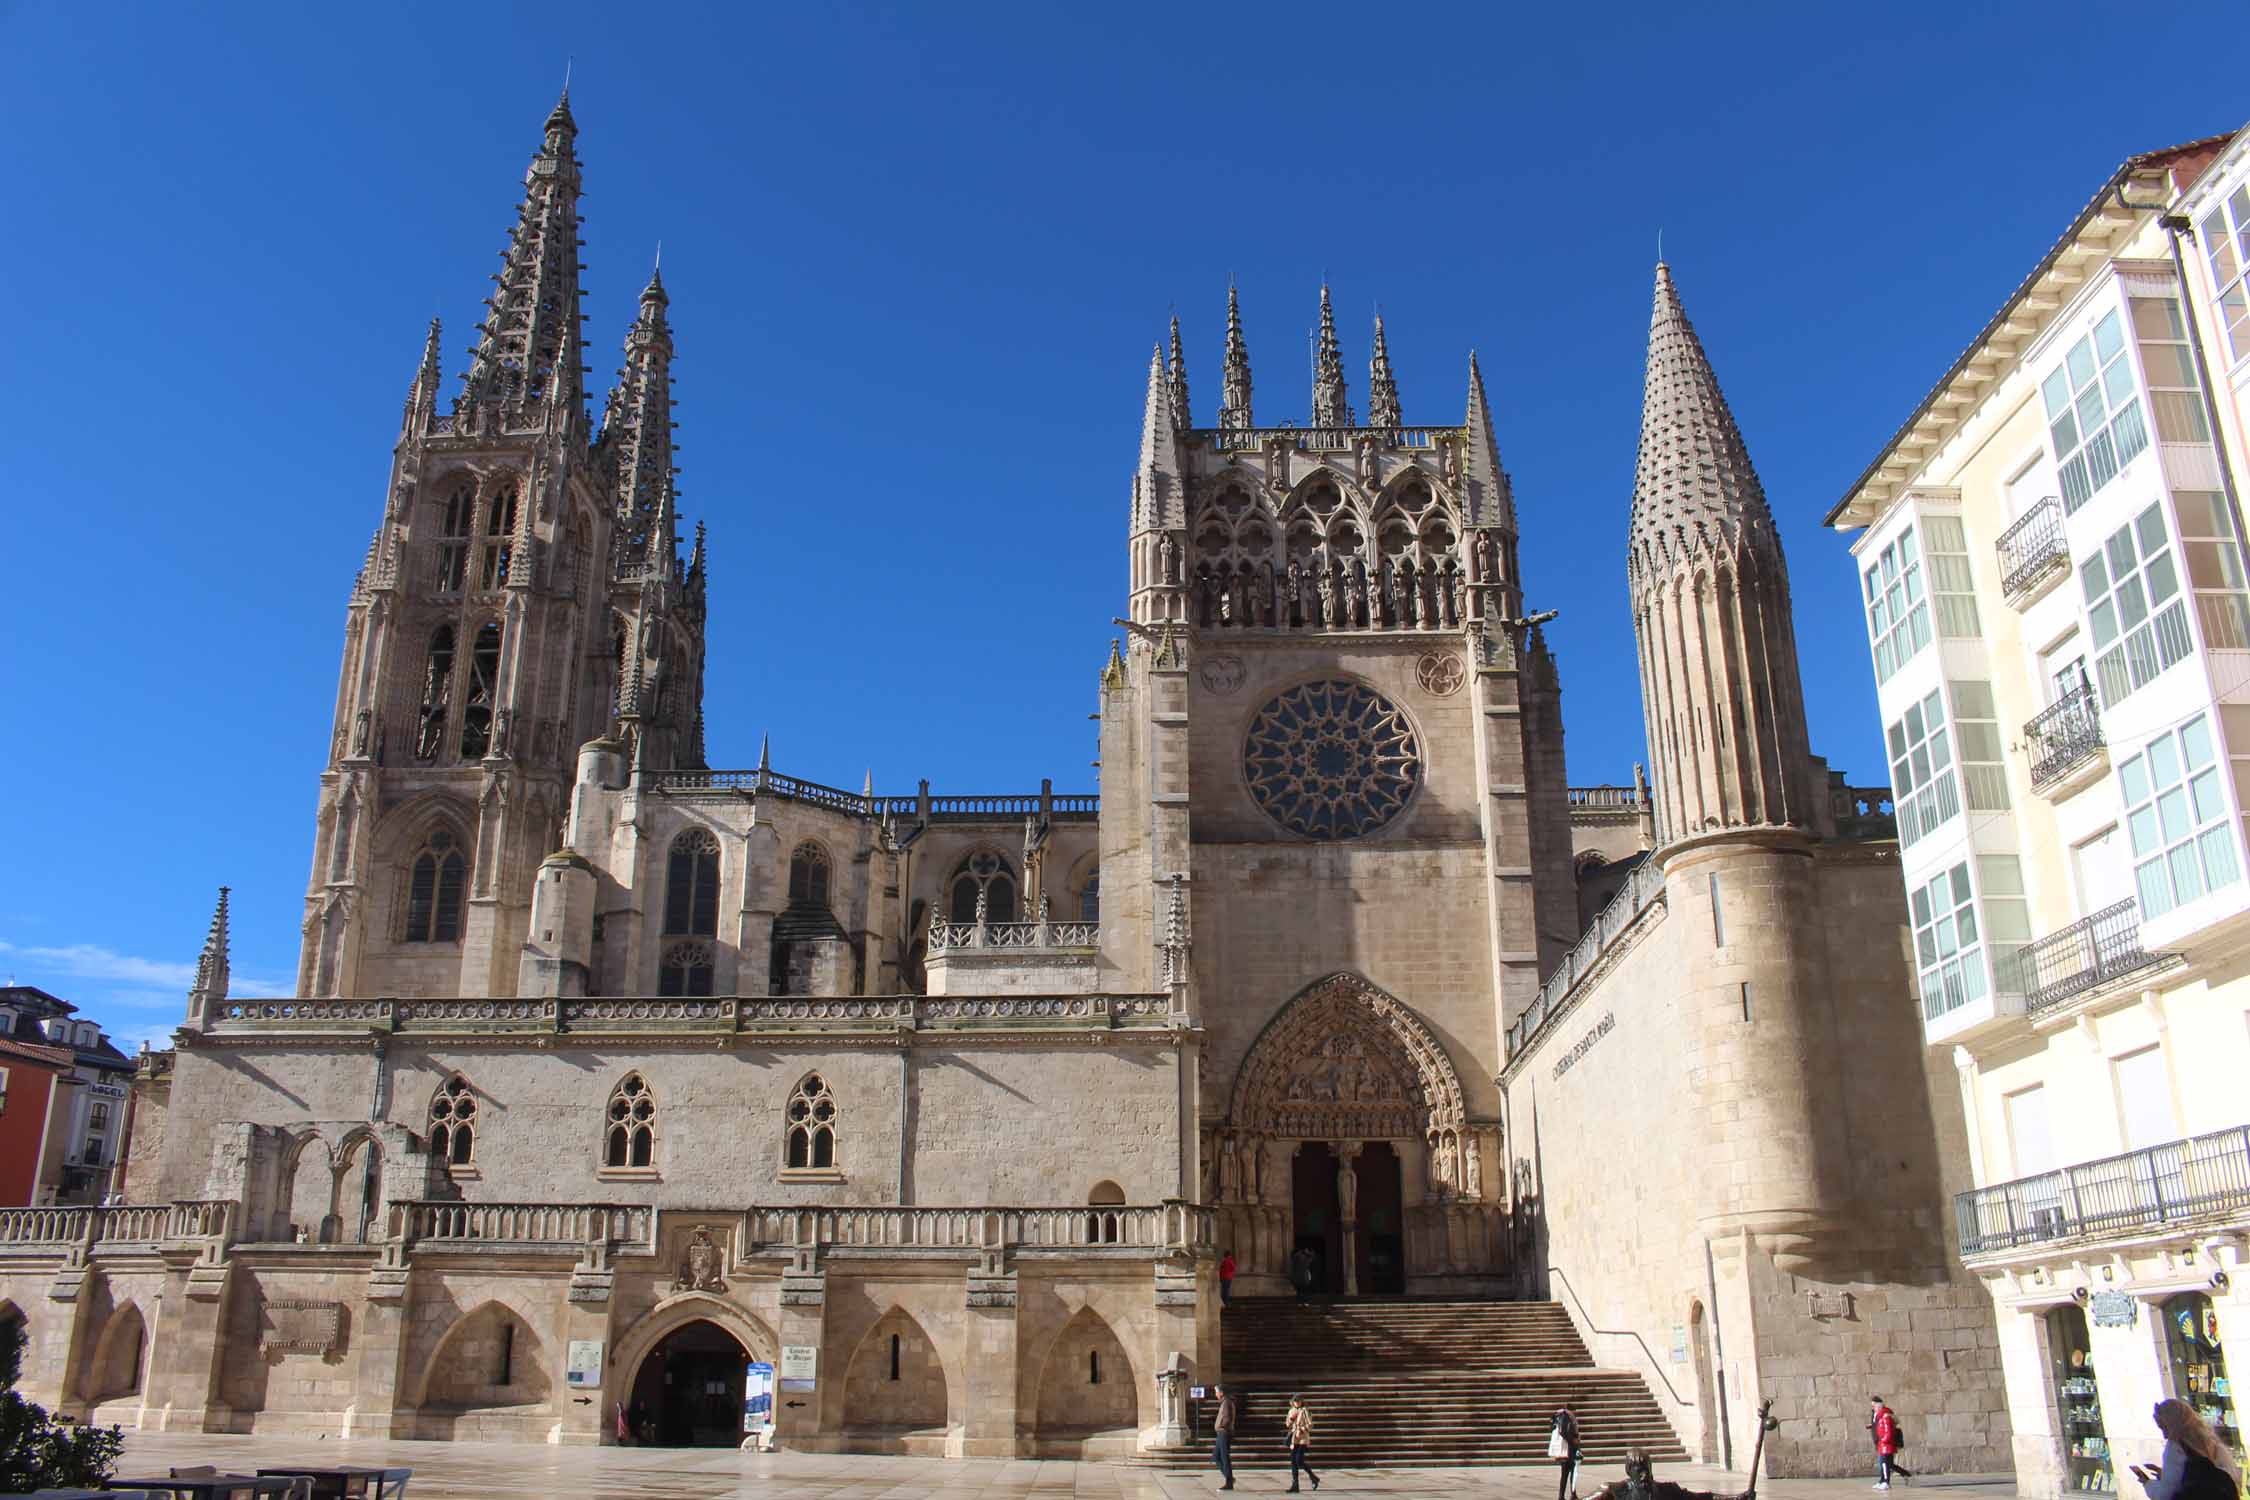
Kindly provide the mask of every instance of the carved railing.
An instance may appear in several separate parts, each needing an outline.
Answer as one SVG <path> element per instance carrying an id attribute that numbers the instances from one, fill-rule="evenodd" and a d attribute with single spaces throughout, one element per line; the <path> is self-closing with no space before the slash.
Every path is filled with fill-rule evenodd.
<path id="1" fill-rule="evenodd" d="M 85 1242 L 93 1230 L 95 1209 L 83 1207 L 71 1208 L 18 1208 L 0 1209 L 0 1245 L 71 1245 Z"/>
<path id="2" fill-rule="evenodd" d="M 1956 1197 L 1957 1226 L 1963 1255 L 2029 1244 L 2134 1230 L 2225 1214 L 2233 1217 L 2250 1208 L 2250 1126 L 2233 1128 L 1965 1192 Z"/>
<path id="3" fill-rule="evenodd" d="M 1074 921 L 961 923 L 934 921 L 929 932 L 928 951 L 931 955 L 964 950 L 1090 950 L 1099 946 L 1099 931 L 1097 923 Z"/>
<path id="4" fill-rule="evenodd" d="M 701 998 L 580 998 L 560 1000 L 557 1019 L 562 1030 L 629 1029 L 734 1029 L 738 1002 L 731 999 Z"/>
<path id="5" fill-rule="evenodd" d="M 228 1236 L 232 1227 L 233 1203 L 196 1201 L 168 1204 L 0 1209 L 0 1246 L 152 1245 L 176 1239 Z"/>
<path id="6" fill-rule="evenodd" d="M 1568 805 L 1574 810 L 1603 811 L 1641 811 L 1652 807 L 1651 796 L 1648 787 L 1627 785 L 1597 785 L 1567 788 Z"/>
<path id="7" fill-rule="evenodd" d="M 423 1200 L 394 1203 L 391 1210 L 391 1237 L 408 1244 L 424 1243 L 437 1247 L 480 1245 L 522 1245 L 653 1244 L 656 1209 L 647 1205 L 435 1202 Z"/>
<path id="8" fill-rule="evenodd" d="M 1614 898 L 1601 911 L 1592 925 L 1541 987 L 1532 1005 L 1507 1029 L 1507 1054 L 1511 1059 L 1525 1049 L 1562 1006 L 1573 989 L 1592 971 L 1606 950 L 1629 930 L 1646 909 L 1663 901 L 1665 888 L 1662 873 L 1653 862 L 1644 862 L 1633 870 Z"/>
<path id="9" fill-rule="evenodd" d="M 555 1023 L 557 1002 L 554 998 L 498 998 L 402 999 L 392 1002 L 399 1030 L 478 1028 L 521 1028 L 550 1027 Z"/>
<path id="10" fill-rule="evenodd" d="M 1066 994 L 993 997 L 850 996 L 660 997 L 420 1000 L 395 1002 L 399 1030 L 427 1034 L 479 1033 L 489 1031 L 703 1033 L 911 1028 L 923 1022 L 986 1023 L 998 1029 L 1019 1020 L 1077 1020 L 1094 1027 L 1161 1023 L 1170 1014 L 1167 996 Z M 1071 960 L 1088 957 L 1097 947 L 1099 930 L 1095 923 L 1048 923 L 1048 946 L 1017 942 L 945 950 L 954 953 L 1044 953 Z M 297 1010 L 308 1002 L 256 1002 L 233 1007 L 235 1027 L 286 1030 L 307 1024 Z M 387 1018 L 360 1022 L 370 1027 L 391 1025 Z M 394 1002 L 382 1002 L 387 1017 Z"/>
<path id="11" fill-rule="evenodd" d="M 845 1023 L 911 1025 L 916 1011 L 914 997 L 825 998 L 807 997 L 774 997 L 740 1000 L 739 1007 L 740 1024 L 749 1029 L 800 1024 Z"/>
<path id="12" fill-rule="evenodd" d="M 845 1248 L 896 1249 L 1130 1248 L 1193 1252 L 1215 1245 L 1215 1216 L 1207 1209 L 1180 1202 L 1157 1205 L 1006 1208 L 869 1207 L 863 1208 L 754 1208 L 744 1213 L 746 1243 L 788 1250 Z"/>
<path id="13" fill-rule="evenodd" d="M 1056 818 L 1081 819 L 1098 816 L 1099 794 L 1009 794 L 934 796 L 867 795 L 759 768 L 644 771 L 638 774 L 643 791 L 688 795 L 700 792 L 726 792 L 771 796 L 828 808 L 854 816 L 920 818 L 926 811 L 933 820 L 969 821 L 1017 818 L 1045 813 Z"/>
<path id="14" fill-rule="evenodd" d="M 393 1002 L 388 999 L 284 998 L 257 1000 L 230 1000 L 217 1007 L 211 1018 L 215 1023 L 240 1022 L 277 1022 L 311 1025 L 333 1024 L 344 1025 L 389 1024 L 393 1014 Z"/>
<path id="15" fill-rule="evenodd" d="M 2069 552 L 2061 508 L 2056 497 L 2046 497 L 2034 505 L 2002 534 L 1996 543 L 2004 597 L 2012 603 L 2048 576 L 2068 570 Z"/>
<path id="16" fill-rule="evenodd" d="M 1389 447 L 1425 450 L 1434 448 L 1439 435 L 1458 433 L 1464 429 L 1445 427 L 1299 427 L 1286 425 L 1278 427 L 1221 428 L 1198 430 L 1190 435 L 1207 439 L 1221 452 L 1258 450 L 1276 437 L 1306 451 L 1350 451 L 1362 437 L 1372 436 Z"/>
<path id="17" fill-rule="evenodd" d="M 2034 1014 L 2119 979 L 2148 969 L 2179 963 L 2176 954 L 2147 951 L 2143 946 L 2136 903 L 2130 897 L 2021 948 L 2013 958 L 2013 971 L 1999 976 L 2002 988 L 2017 990 L 2024 994 L 2026 1010 Z"/>
<path id="18" fill-rule="evenodd" d="M 2062 780 L 2103 753 L 2105 742 L 2095 694 L 2091 684 L 2084 681 L 2026 723 L 2024 732 L 2034 790 L 2041 789 Z"/>
<path id="19" fill-rule="evenodd" d="M 232 1241 L 235 1237 L 238 1204 L 230 1200 L 182 1200 L 168 1205 L 165 1232 L 166 1239 L 217 1238 Z"/>

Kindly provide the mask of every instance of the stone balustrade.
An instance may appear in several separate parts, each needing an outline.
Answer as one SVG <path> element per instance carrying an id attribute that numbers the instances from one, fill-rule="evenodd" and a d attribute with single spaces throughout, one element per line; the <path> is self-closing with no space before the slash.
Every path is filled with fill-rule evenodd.
<path id="1" fill-rule="evenodd" d="M 1015 1208 L 871 1207 L 857 1208 L 756 1208 L 745 1213 L 745 1244 L 783 1249 L 956 1249 L 985 1250 L 1118 1247 L 1190 1252 L 1215 1246 L 1215 1218 L 1207 1208 L 1175 1201 L 1167 1204 Z"/>
<path id="2" fill-rule="evenodd" d="M 0 1250 L 11 1246 L 52 1250 L 57 1247 L 105 1245 L 154 1245 L 176 1240 L 231 1236 L 234 1204 L 222 1202 L 192 1201 L 169 1204 L 18 1208 L 0 1209 Z"/>
<path id="3" fill-rule="evenodd" d="M 435 1248 L 478 1245 L 524 1245 L 653 1244 L 656 1211 L 648 1205 L 408 1201 L 392 1205 L 391 1237 L 408 1245 L 425 1244 Z"/>
<path id="4" fill-rule="evenodd" d="M 216 1036 L 387 1031 L 407 1035 L 549 1034 L 714 1035 L 912 1030 L 931 1025 L 1001 1031 L 1032 1024 L 1070 1023 L 1103 1029 L 1168 1026 L 1170 997 L 1159 994 L 1055 993 L 1067 983 L 1091 980 L 1099 929 L 1089 922 L 985 924 L 986 934 L 1009 929 L 1003 942 L 932 949 L 939 968 L 959 958 L 982 964 L 1034 959 L 1048 967 L 1023 972 L 1024 992 L 843 997 L 632 997 L 428 1000 L 291 1000 L 230 1002 L 218 1009 L 209 1029 Z M 1016 941 L 1018 928 L 1047 941 Z"/>
<path id="5" fill-rule="evenodd" d="M 1099 924 L 1085 921 L 953 922 L 934 920 L 930 929 L 928 951 L 933 954 L 963 949 L 1007 949 L 1049 951 L 1092 951 L 1099 946 Z"/>

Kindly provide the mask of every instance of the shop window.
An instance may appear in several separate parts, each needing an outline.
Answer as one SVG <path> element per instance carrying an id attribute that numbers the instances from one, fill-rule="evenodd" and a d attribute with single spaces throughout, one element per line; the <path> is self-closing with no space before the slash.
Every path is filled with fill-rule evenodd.
<path id="1" fill-rule="evenodd" d="M 2234 1421 L 2234 1409 L 2215 1307 L 2207 1294 L 2188 1291 L 2165 1302 L 2163 1314 L 2171 1372 L 2171 1389 L 2177 1397 L 2195 1409 L 2225 1446 L 2240 1452 L 2243 1438 Z"/>
<path id="2" fill-rule="evenodd" d="M 2077 1305 L 2054 1308 L 2046 1317 L 2048 1344 L 2065 1469 L 2063 1489 L 2067 1492 L 2116 1492 L 2085 1315 Z"/>

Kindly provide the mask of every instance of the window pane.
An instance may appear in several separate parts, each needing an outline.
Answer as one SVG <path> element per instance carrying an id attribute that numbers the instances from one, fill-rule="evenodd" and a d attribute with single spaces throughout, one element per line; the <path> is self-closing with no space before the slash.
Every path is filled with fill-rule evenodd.
<path id="1" fill-rule="evenodd" d="M 2145 855 L 2155 851 L 2159 846 L 2157 835 L 2156 816 L 2153 807 L 2145 807 L 2132 812 L 2128 821 L 2133 852 L 2137 855 Z"/>
<path id="2" fill-rule="evenodd" d="M 2174 899 L 2181 905 L 2201 897 L 2202 891 L 2200 867 L 2195 846 L 2191 843 L 2172 850 L 2167 859 L 2174 889 Z"/>
<path id="3" fill-rule="evenodd" d="M 2177 747 L 2171 736 L 2167 735 L 2149 745 L 2146 757 L 2151 783 L 2160 789 L 2175 786 L 2181 777 Z"/>
<path id="4" fill-rule="evenodd" d="M 2096 354 L 2105 362 L 2115 356 L 2122 346 L 2122 333 L 2118 316 L 2114 310 L 2103 316 L 2093 330 L 2093 340 Z"/>
<path id="5" fill-rule="evenodd" d="M 2207 888 L 2214 889 L 2233 883 L 2240 875 L 2231 827 L 2222 826 L 2206 831 L 2199 840 Z"/>
<path id="6" fill-rule="evenodd" d="M 2153 919 L 2171 911 L 2173 904 L 2164 871 L 2164 862 L 2160 856 L 2136 867 L 2136 886 L 2143 919 Z"/>

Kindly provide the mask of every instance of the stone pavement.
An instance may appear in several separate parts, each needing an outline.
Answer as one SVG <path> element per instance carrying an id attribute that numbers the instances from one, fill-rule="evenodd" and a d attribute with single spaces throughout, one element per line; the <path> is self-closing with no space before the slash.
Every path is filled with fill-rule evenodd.
<path id="1" fill-rule="evenodd" d="M 157 1473 L 170 1466 L 208 1463 L 236 1471 L 297 1461 L 408 1465 L 415 1469 L 408 1500 L 696 1500 L 732 1496 L 777 1500 L 899 1500 L 923 1496 L 981 1500 L 1026 1496 L 1049 1500 L 1200 1500 L 1218 1488 L 1215 1471 L 1178 1472 L 1063 1461 L 960 1460 L 786 1453 L 746 1454 L 724 1449 L 591 1448 L 512 1444 L 300 1439 L 130 1432 L 119 1475 Z M 1481 1500 L 1552 1500 L 1555 1472 L 1544 1464 L 1524 1467 L 1323 1471 L 1322 1496 L 1474 1496 Z M 1870 1492 L 1867 1480 L 1772 1480 L 1760 1492 L 1771 1500 L 1859 1500 Z M 2010 1475 L 1926 1481 L 1914 1487 L 1953 1500 L 2009 1500 L 2016 1492 Z M 1659 1466 L 1658 1477 L 1724 1493 L 1739 1489 L 1742 1478 L 1708 1466 Z M 1237 1494 L 1285 1492 L 1287 1472 L 1238 1469 Z M 1590 1466 L 1580 1485 L 1585 1497 L 1623 1471 L 1596 1473 Z"/>

